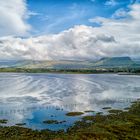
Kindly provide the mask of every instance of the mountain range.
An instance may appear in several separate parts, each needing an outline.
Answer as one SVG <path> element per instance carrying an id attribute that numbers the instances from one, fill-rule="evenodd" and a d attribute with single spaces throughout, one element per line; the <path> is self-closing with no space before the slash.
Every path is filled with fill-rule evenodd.
<path id="1" fill-rule="evenodd" d="M 15 68 L 37 68 L 54 69 L 85 69 L 102 68 L 124 68 L 128 67 L 133 68 L 140 68 L 140 64 L 139 61 L 135 61 L 133 60 L 129 57 L 106 57 L 99 60 L 95 61 L 88 60 L 84 61 L 64 60 L 46 60 L 42 61 L 34 60 L 6 60 L 0 61 L 0 68 L 14 67 Z"/>

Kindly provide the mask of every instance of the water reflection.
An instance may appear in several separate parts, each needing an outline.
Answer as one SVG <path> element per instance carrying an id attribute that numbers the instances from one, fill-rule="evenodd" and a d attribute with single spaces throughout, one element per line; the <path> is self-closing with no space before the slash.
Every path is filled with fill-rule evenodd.
<path id="1" fill-rule="evenodd" d="M 8 119 L 9 123 L 4 125 L 12 125 L 23 122 L 26 123 L 26 126 L 36 129 L 43 129 L 47 128 L 55 130 L 68 127 L 73 124 L 73 122 L 79 119 L 81 117 L 66 117 L 65 113 L 69 111 L 80 111 L 93 110 L 98 112 L 103 110 L 102 108 L 106 106 L 108 107 L 110 106 L 113 108 L 123 108 L 129 106 L 130 102 L 140 97 L 140 80 L 139 76 L 122 75 L 108 74 L 95 75 L 95 74 L 84 75 L 80 74 L 78 75 L 66 74 L 28 74 L 4 73 L 6 74 L 1 73 L 0 76 L 0 119 Z M 61 121 L 66 120 L 66 122 L 62 124 L 52 125 L 48 125 L 41 123 L 47 119 L 56 119 Z"/>

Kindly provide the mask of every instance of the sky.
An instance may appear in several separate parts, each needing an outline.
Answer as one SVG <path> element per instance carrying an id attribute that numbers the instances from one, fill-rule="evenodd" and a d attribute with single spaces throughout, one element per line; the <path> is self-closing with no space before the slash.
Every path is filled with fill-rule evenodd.
<path id="1" fill-rule="evenodd" d="M 140 58 L 139 53 L 140 55 L 140 0 L 0 0 L 0 60 L 23 59 L 46 60 L 84 60 L 86 59 L 95 60 L 99 59 L 103 57 L 108 57 L 129 56 L 133 58 Z"/>

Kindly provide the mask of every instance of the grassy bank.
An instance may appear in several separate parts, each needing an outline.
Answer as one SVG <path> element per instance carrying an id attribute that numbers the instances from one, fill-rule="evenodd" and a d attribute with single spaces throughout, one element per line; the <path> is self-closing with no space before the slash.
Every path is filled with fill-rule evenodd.
<path id="1" fill-rule="evenodd" d="M 138 102 L 133 103 L 129 109 L 125 111 L 116 110 L 112 109 L 112 110 L 108 108 L 108 112 L 110 112 L 111 113 L 105 116 L 100 114 L 99 114 L 95 116 L 83 116 L 82 120 L 81 120 L 77 122 L 65 132 L 63 130 L 61 131 L 55 132 L 47 130 L 37 131 L 26 128 L 18 127 L 20 126 L 4 127 L 0 126 L 0 140 L 51 140 L 100 140 L 119 140 L 117 139 L 124 140 L 130 140 L 128 139 L 135 140 L 139 140 L 140 138 L 140 101 L 136 101 Z"/>
<path id="2" fill-rule="evenodd" d="M 0 72 L 2 73 L 6 72 L 6 73 L 10 72 L 9 73 L 11 72 L 16 73 L 57 73 L 72 74 L 96 74 L 100 73 L 98 74 L 103 73 L 113 73 L 128 74 L 139 74 L 140 72 L 140 70 L 138 69 L 122 68 L 102 68 L 86 69 L 54 69 L 38 68 L 0 68 Z"/>

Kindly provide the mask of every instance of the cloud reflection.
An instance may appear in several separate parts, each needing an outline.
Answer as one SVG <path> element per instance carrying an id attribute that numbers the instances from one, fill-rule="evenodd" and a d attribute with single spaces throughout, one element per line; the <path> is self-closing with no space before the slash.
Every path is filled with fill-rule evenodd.
<path id="1" fill-rule="evenodd" d="M 135 99 L 140 97 L 139 91 L 140 87 L 140 80 L 139 76 L 114 75 L 109 74 L 103 75 L 105 74 L 97 75 L 96 74 L 90 75 L 68 75 L 62 74 L 58 75 L 54 74 L 10 74 L 4 73 L 6 74 L 0 74 L 0 87 L 1 91 L 0 104 L 0 119 L 5 118 L 10 120 L 11 125 L 21 122 L 26 122 L 30 128 L 32 122 L 34 125 L 35 129 L 37 126 L 41 128 L 46 126 L 39 124 L 41 120 L 36 122 L 36 114 L 40 114 L 42 119 L 48 118 L 51 114 L 54 115 L 60 119 L 65 118 L 65 112 L 70 111 L 83 111 L 90 110 L 99 111 L 103 111 L 102 108 L 106 106 L 110 106 L 113 108 L 123 108 L 129 105 L 131 101 L 135 100 Z M 59 117 L 57 116 L 59 113 Z M 70 120 L 67 121 L 70 122 Z"/>

